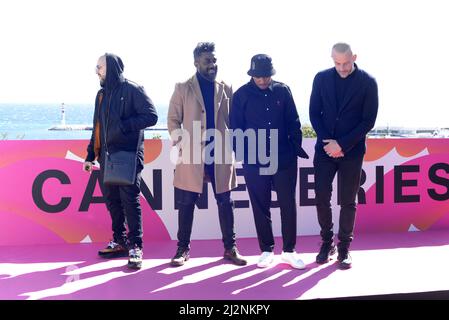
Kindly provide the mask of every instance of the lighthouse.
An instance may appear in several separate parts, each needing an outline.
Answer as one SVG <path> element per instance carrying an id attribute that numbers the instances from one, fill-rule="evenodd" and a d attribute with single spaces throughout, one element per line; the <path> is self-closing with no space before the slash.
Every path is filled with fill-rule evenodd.
<path id="1" fill-rule="evenodd" d="M 65 103 L 61 103 L 61 117 L 60 124 L 58 124 L 49 128 L 48 130 L 64 131 L 77 130 L 92 130 L 92 126 L 81 124 L 66 124 L 65 109 Z"/>
<path id="2" fill-rule="evenodd" d="M 61 121 L 60 125 L 62 126 L 66 126 L 65 113 L 65 105 L 63 102 L 61 105 Z"/>

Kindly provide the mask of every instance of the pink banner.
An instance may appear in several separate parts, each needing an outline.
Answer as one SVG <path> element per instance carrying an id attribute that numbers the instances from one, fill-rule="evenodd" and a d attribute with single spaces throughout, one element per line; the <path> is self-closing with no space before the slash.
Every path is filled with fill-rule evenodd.
<path id="1" fill-rule="evenodd" d="M 370 139 L 368 145 L 368 152 L 365 158 L 364 171 L 375 176 L 371 186 L 366 189 L 366 204 L 359 204 L 356 223 L 356 232 L 403 231 L 410 231 L 449 228 L 449 176 L 449 139 Z"/>
<path id="2" fill-rule="evenodd" d="M 98 171 L 91 174 L 82 171 L 87 141 L 0 141 L 0 148 L 0 189 L 0 218 L 1 224 L 0 245 L 17 245 L 39 243 L 71 243 L 105 241 L 111 240 L 111 224 L 109 214 L 106 208 L 98 182 Z M 159 240 L 170 239 L 166 229 L 156 212 L 152 210 L 146 201 L 141 201 L 143 213 L 143 220 L 145 239 L 150 240 L 155 239 Z M 159 156 L 161 149 L 161 140 L 152 140 L 145 143 L 147 150 L 145 161 L 149 163 Z"/>
<path id="3" fill-rule="evenodd" d="M 98 179 L 98 170 L 91 174 L 82 171 L 87 141 L 72 140 L 68 141 L 0 141 L 0 245 L 17 245 L 58 243 L 105 242 L 111 239 L 111 221 L 103 199 Z M 362 183 L 358 197 L 358 208 L 355 232 L 402 232 L 449 228 L 449 144 L 447 139 L 370 139 L 363 167 Z M 176 239 L 177 216 L 172 183 L 174 166 L 170 159 L 171 142 L 162 140 L 147 140 L 145 144 L 145 165 L 141 200 L 145 241 Z M 298 185 L 298 235 L 319 234 L 314 203 L 312 159 L 300 161 Z M 192 239 L 221 239 L 217 217 L 213 194 L 210 190 L 195 213 L 195 222 Z M 239 172 L 240 189 L 231 194 L 238 205 L 235 218 L 237 237 L 255 237 L 253 218 L 243 177 Z M 339 210 L 337 197 L 339 185 L 336 180 L 332 204 L 337 218 Z M 304 146 L 309 155 L 313 154 L 314 139 L 305 139 Z M 273 208 L 274 231 L 278 236 L 278 208 Z M 338 217 L 333 223 L 338 227 Z"/>

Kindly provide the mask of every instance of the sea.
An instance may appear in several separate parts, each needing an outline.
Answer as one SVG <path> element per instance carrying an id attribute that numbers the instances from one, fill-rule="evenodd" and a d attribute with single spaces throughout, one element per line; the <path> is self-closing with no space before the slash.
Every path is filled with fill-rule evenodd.
<path id="1" fill-rule="evenodd" d="M 64 106 L 60 103 L 34 104 L 30 103 L 0 103 L 0 140 L 83 140 L 90 139 L 94 108 L 93 104 L 70 104 L 64 103 Z M 168 139 L 167 122 L 167 116 L 168 106 L 156 106 L 159 118 L 157 125 L 145 130 L 145 139 L 152 139 L 157 138 L 164 139 Z M 65 126 L 63 130 L 50 130 L 59 127 L 63 124 L 63 112 L 65 120 Z"/>

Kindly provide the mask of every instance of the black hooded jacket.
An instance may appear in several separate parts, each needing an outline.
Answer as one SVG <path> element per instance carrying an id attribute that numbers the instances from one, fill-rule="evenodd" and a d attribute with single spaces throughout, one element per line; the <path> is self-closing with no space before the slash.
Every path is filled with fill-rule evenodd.
<path id="1" fill-rule="evenodd" d="M 96 156 L 101 157 L 101 155 L 106 149 L 110 153 L 118 151 L 138 151 L 139 161 L 143 169 L 143 151 L 144 129 L 157 124 L 158 116 L 154 104 L 144 91 L 143 87 L 129 81 L 123 77 L 124 66 L 122 60 L 117 56 L 113 54 L 106 54 L 106 78 L 102 88 L 98 91 L 95 102 L 95 110 L 94 114 L 92 135 L 87 150 L 86 162 L 95 160 Z M 100 152 L 97 156 L 94 149 L 95 143 L 95 129 L 98 122 L 100 129 Z M 138 147 L 137 145 L 140 136 L 140 142 Z"/>

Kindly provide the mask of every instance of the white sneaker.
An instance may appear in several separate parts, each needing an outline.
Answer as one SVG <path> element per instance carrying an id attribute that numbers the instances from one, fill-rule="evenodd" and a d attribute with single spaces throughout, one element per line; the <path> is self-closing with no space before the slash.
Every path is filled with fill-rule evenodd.
<path id="1" fill-rule="evenodd" d="M 272 252 L 262 252 L 262 253 L 257 264 L 257 267 L 261 268 L 265 268 L 269 266 L 274 260 L 274 253 Z"/>
<path id="2" fill-rule="evenodd" d="M 291 267 L 298 269 L 305 269 L 306 267 L 303 261 L 296 256 L 298 255 L 294 252 L 282 252 L 281 257 L 282 261 L 286 262 L 286 263 L 290 264 Z"/>

